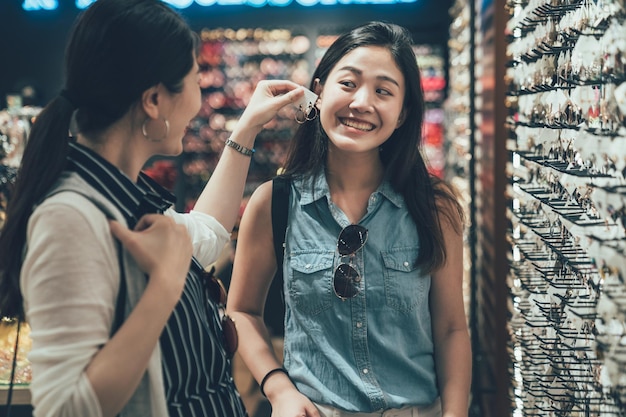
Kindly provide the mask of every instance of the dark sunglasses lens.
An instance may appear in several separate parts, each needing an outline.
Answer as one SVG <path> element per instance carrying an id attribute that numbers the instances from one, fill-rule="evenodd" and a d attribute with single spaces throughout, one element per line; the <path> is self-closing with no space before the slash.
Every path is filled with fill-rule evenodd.
<path id="1" fill-rule="evenodd" d="M 348 255 L 357 252 L 365 243 L 367 239 L 368 233 L 367 229 L 359 225 L 349 225 L 340 232 L 337 245 L 340 255 Z"/>
<path id="2" fill-rule="evenodd" d="M 337 296 L 343 299 L 354 297 L 359 292 L 358 283 L 360 279 L 358 272 L 350 264 L 340 264 L 335 271 L 334 278 L 334 290 Z"/>
<path id="3" fill-rule="evenodd" d="M 223 284 L 219 278 L 213 276 L 207 279 L 207 284 L 209 296 L 216 304 L 221 305 L 226 305 L 227 295 L 226 290 Z"/>
<path id="4" fill-rule="evenodd" d="M 224 315 L 222 319 L 222 324 L 224 340 L 225 349 L 229 356 L 232 357 L 238 349 L 238 335 L 236 327 L 234 322 L 232 318 L 228 315 Z"/>

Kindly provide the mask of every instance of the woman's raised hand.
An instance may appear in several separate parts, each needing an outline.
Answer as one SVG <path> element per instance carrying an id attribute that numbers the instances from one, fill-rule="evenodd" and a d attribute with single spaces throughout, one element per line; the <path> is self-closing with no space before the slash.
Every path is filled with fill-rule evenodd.
<path id="1" fill-rule="evenodd" d="M 304 87 L 287 80 L 262 80 L 257 85 L 244 112 L 241 117 L 238 126 L 243 126 L 256 129 L 257 133 L 261 131 L 264 125 L 275 117 L 279 110 L 289 104 L 297 102 L 304 94 Z"/>

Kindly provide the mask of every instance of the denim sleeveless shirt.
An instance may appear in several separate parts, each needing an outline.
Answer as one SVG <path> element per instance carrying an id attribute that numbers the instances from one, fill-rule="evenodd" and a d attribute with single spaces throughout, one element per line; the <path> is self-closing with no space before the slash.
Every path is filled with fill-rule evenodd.
<path id="1" fill-rule="evenodd" d="M 370 412 L 413 405 L 428 405 L 439 396 L 436 379 L 429 303 L 430 275 L 424 274 L 414 266 L 419 249 L 419 241 L 415 226 L 401 195 L 395 192 L 386 181 L 370 196 L 366 214 L 358 223 L 368 229 L 368 240 L 353 260 L 362 277 L 359 293 L 353 298 L 343 301 L 335 295 L 333 288 L 333 272 L 339 261 L 337 239 L 342 228 L 349 224 L 348 218 L 331 200 L 325 176 L 321 174 L 313 178 L 294 179 L 292 183 L 284 262 L 285 323 L 284 364 L 297 388 L 314 402 L 329 405 L 351 412 Z"/>

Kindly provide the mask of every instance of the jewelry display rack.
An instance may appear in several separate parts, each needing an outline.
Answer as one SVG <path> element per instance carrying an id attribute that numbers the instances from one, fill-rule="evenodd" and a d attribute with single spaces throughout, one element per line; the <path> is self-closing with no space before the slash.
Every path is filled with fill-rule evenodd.
<path id="1" fill-rule="evenodd" d="M 508 325 L 511 385 L 510 399 L 513 416 L 626 416 L 626 12 L 622 0 L 508 0 L 507 51 L 507 107 L 511 110 L 506 124 L 510 133 L 507 142 L 510 158 L 507 172 L 510 182 L 508 189 L 510 226 L 508 237 L 511 247 L 507 280 L 510 292 Z"/>
<path id="2" fill-rule="evenodd" d="M 444 120 L 445 114 L 443 109 L 446 96 L 447 83 L 445 75 L 447 68 L 443 51 L 444 45 L 414 45 L 414 49 L 420 70 L 425 106 L 423 126 L 423 150 L 429 164 L 430 172 L 443 178 L 446 167 L 446 157 L 444 143 Z"/>
<path id="3" fill-rule="evenodd" d="M 446 165 L 444 177 L 453 185 L 460 195 L 464 207 L 470 207 L 472 197 L 471 182 L 471 123 L 472 113 L 470 95 L 470 69 L 471 53 L 470 10 L 467 0 L 456 0 L 449 11 L 452 19 L 448 44 L 449 62 L 448 70 L 450 83 L 448 96 L 444 104 L 444 118 Z M 466 234 L 464 241 L 464 287 L 465 309 L 468 315 L 470 311 L 471 249 L 469 243 L 469 238 Z M 467 211 L 468 223 L 472 222 L 471 213 Z"/>

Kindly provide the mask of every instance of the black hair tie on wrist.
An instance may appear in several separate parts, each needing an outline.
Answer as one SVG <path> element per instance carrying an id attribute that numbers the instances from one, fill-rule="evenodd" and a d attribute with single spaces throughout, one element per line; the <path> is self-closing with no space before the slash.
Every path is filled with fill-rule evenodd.
<path id="1" fill-rule="evenodd" d="M 261 381 L 260 385 L 260 391 L 263 396 L 266 397 L 266 395 L 264 391 L 264 386 L 267 381 L 271 375 L 275 373 L 280 372 L 284 373 L 288 378 L 289 376 L 288 372 L 285 369 L 281 367 L 282 368 L 276 368 L 271 370 L 267 372 Z"/>
<path id="2" fill-rule="evenodd" d="M 67 89 L 63 89 L 59 94 L 59 97 L 63 98 L 67 103 L 69 103 L 73 110 L 77 108 L 76 101 L 76 99 L 72 95 Z"/>

